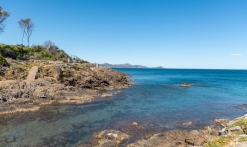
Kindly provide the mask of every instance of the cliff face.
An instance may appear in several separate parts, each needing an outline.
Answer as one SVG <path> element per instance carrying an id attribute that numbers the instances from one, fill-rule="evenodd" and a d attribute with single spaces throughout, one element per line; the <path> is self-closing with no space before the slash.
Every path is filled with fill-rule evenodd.
<path id="1" fill-rule="evenodd" d="M 18 72 L 13 72 L 15 68 L 9 66 L 4 75 L 1 76 L 2 81 L 0 81 L 0 113 L 7 113 L 19 111 L 34 110 L 38 109 L 40 104 L 50 103 L 55 102 L 63 103 L 72 102 L 81 103 L 91 101 L 96 97 L 100 97 L 99 90 L 105 90 L 125 88 L 131 85 L 128 79 L 128 75 L 115 70 L 99 67 L 93 67 L 88 64 L 65 64 L 61 63 L 57 64 L 32 63 L 28 63 L 28 65 L 35 65 L 38 69 L 35 73 L 31 73 L 30 66 L 24 70 L 18 70 Z M 30 70 L 29 74 L 35 74 L 37 79 L 31 80 L 26 80 L 28 69 Z M 19 76 L 24 75 L 26 76 Z"/>

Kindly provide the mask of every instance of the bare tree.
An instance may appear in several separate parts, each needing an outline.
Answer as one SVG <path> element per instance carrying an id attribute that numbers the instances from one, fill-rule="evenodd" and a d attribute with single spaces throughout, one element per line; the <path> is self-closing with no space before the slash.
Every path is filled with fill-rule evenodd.
<path id="1" fill-rule="evenodd" d="M 50 40 L 46 41 L 45 40 L 43 47 L 47 49 L 48 51 L 50 47 L 55 46 L 55 43 Z"/>
<path id="2" fill-rule="evenodd" d="M 31 36 L 33 31 L 35 27 L 34 23 L 30 21 L 32 20 L 30 18 L 26 18 L 26 19 L 23 20 L 22 18 L 19 22 L 21 22 L 23 25 L 24 29 L 23 30 L 26 36 L 27 36 L 28 46 L 29 48 L 29 44 L 30 36 Z"/>
<path id="3" fill-rule="evenodd" d="M 10 13 L 2 10 L 2 8 L 0 5 L 0 33 L 4 31 L 5 25 L 3 23 L 6 19 L 6 18 L 10 16 Z"/>
<path id="4" fill-rule="evenodd" d="M 25 31 L 26 28 L 23 20 L 21 20 L 17 23 L 19 24 L 19 28 L 21 29 L 22 33 L 22 44 L 23 46 L 23 42 Z"/>
<path id="5" fill-rule="evenodd" d="M 58 47 L 59 46 L 54 45 L 56 44 L 50 40 L 46 41 L 45 40 L 43 47 L 47 49 L 47 51 L 48 51 L 52 54 L 57 57 L 57 60 L 59 55 L 60 55 L 60 51 Z"/>

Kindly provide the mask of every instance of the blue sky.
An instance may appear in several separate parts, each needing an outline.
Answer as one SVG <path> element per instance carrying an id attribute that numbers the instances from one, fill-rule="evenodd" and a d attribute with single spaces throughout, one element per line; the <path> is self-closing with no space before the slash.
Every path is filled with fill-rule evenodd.
<path id="1" fill-rule="evenodd" d="M 26 18 L 31 18 L 36 27 L 30 40 L 30 44 L 42 44 L 47 40 L 51 39 L 61 49 L 63 49 L 71 55 L 75 55 L 90 62 L 119 64 L 120 63 L 129 63 L 150 66 L 150 67 L 161 66 L 169 68 L 205 68 L 228 69 L 247 69 L 247 0 L 0 0 L 0 5 L 5 10 L 10 12 L 11 16 L 7 19 L 5 32 L 0 35 L 0 43 L 11 44 L 20 44 L 22 35 L 18 25 L 18 20 Z M 25 41 L 26 46 L 28 41 Z"/>

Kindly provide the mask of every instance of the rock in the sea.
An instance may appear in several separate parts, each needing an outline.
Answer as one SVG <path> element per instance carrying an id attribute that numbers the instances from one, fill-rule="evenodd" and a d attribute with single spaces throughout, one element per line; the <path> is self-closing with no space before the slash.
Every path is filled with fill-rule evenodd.
<path id="1" fill-rule="evenodd" d="M 239 107 L 233 107 L 236 109 L 241 110 L 245 110 L 245 108 Z"/>
<path id="2" fill-rule="evenodd" d="M 188 83 L 184 83 L 179 85 L 182 87 L 190 87 L 192 85 Z"/>
<path id="3" fill-rule="evenodd" d="M 128 138 L 129 138 L 129 135 L 119 131 L 115 130 L 105 130 L 103 131 L 97 135 L 98 141 L 100 147 L 114 147 L 119 146 L 122 142 Z"/>
<path id="4" fill-rule="evenodd" d="M 227 125 L 230 121 L 231 120 L 225 119 L 216 119 L 212 121 L 214 122 L 212 123 L 217 123 L 221 125 L 222 127 L 226 127 Z"/>
<path id="5" fill-rule="evenodd" d="M 189 126 L 193 124 L 192 122 L 182 122 L 182 125 L 185 126 Z"/>
<path id="6" fill-rule="evenodd" d="M 16 139 L 12 136 L 8 137 L 5 139 L 5 142 L 10 143 L 10 142 L 14 142 L 15 140 Z"/>
<path id="7" fill-rule="evenodd" d="M 114 95 L 111 93 L 104 93 L 100 96 L 103 97 L 112 97 Z"/>
<path id="8" fill-rule="evenodd" d="M 85 126 L 83 123 L 75 123 L 71 125 L 73 127 L 77 129 L 79 129 Z"/>
<path id="9" fill-rule="evenodd" d="M 137 126 L 140 125 L 136 122 L 132 122 L 131 126 L 132 125 L 133 126 Z"/>

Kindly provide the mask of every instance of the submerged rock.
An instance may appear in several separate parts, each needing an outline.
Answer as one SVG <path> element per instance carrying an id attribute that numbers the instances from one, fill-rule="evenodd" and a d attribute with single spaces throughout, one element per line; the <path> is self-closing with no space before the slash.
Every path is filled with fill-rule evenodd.
<path id="1" fill-rule="evenodd" d="M 182 122 L 182 125 L 185 126 L 189 126 L 193 124 L 192 122 Z"/>
<path id="2" fill-rule="evenodd" d="M 231 121 L 227 119 L 217 119 L 213 120 L 213 123 L 217 123 L 223 127 L 224 127 L 228 126 L 226 125 Z"/>
<path id="3" fill-rule="evenodd" d="M 75 123 L 71 125 L 73 127 L 77 129 L 79 129 L 83 127 L 84 127 L 86 126 L 82 123 Z"/>
<path id="4" fill-rule="evenodd" d="M 114 95 L 111 93 L 104 93 L 100 96 L 103 97 L 112 97 Z"/>
<path id="5" fill-rule="evenodd" d="M 132 125 L 133 126 L 137 126 L 140 125 L 136 122 L 132 122 L 131 126 Z"/>
<path id="6" fill-rule="evenodd" d="M 10 142 L 14 142 L 15 140 L 16 139 L 12 136 L 8 137 L 5 139 L 5 142 L 10 143 Z"/>
<path id="7" fill-rule="evenodd" d="M 119 131 L 115 130 L 105 130 L 103 131 L 97 135 L 98 141 L 100 147 L 115 147 L 119 145 L 125 140 L 130 137 L 129 136 L 129 135 Z"/>
<path id="8" fill-rule="evenodd" d="M 192 85 L 188 83 L 184 83 L 179 85 L 182 87 L 188 87 L 192 86 Z"/>

